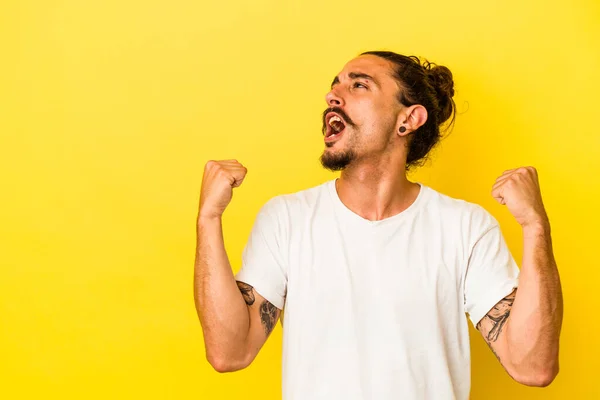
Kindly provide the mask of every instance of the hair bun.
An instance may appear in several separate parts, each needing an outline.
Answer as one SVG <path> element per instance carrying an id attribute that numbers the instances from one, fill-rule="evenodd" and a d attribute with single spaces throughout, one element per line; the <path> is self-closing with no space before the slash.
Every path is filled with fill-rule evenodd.
<path id="1" fill-rule="evenodd" d="M 454 87 L 453 76 L 450 70 L 446 67 L 428 63 L 424 65 L 430 83 L 436 92 L 439 106 L 438 111 L 438 122 L 441 123 L 449 119 L 453 111 L 453 102 L 452 98 L 454 95 Z"/>

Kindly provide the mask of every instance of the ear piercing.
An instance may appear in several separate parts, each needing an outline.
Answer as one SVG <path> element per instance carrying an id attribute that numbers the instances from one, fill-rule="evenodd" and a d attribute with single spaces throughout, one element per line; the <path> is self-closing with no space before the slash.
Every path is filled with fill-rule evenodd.
<path id="1" fill-rule="evenodd" d="M 402 126 L 399 128 L 399 132 L 402 133 L 406 132 L 406 127 Z"/>

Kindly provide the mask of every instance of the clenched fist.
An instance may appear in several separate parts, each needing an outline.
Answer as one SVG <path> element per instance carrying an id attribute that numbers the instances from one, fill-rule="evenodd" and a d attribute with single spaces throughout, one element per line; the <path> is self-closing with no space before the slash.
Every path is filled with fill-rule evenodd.
<path id="1" fill-rule="evenodd" d="M 220 218 L 231 200 L 233 193 L 233 188 L 239 187 L 242 183 L 247 173 L 247 169 L 236 160 L 223 160 L 219 161 L 208 161 L 205 167 L 200 197 L 199 218 Z"/>
<path id="2" fill-rule="evenodd" d="M 492 189 L 492 196 L 501 204 L 506 205 L 508 209 L 520 225 L 525 226 L 537 223 L 545 223 L 548 219 L 543 202 L 536 169 L 532 167 L 523 167 L 515 169 L 507 170 L 497 179 Z"/>

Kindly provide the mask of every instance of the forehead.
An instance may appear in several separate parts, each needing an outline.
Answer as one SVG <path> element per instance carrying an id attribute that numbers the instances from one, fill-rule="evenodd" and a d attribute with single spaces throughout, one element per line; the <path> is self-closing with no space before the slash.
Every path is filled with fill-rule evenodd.
<path id="1" fill-rule="evenodd" d="M 383 83 L 388 81 L 394 81 L 393 75 L 394 73 L 393 64 L 389 61 L 374 55 L 362 55 L 348 62 L 344 67 L 338 76 L 347 76 L 350 72 L 357 73 L 355 72 L 365 73 L 369 75 Z"/>

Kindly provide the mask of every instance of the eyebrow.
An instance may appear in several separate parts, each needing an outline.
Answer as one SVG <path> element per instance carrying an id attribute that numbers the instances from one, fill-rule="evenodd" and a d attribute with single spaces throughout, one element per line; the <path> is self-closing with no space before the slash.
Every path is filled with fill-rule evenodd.
<path id="1" fill-rule="evenodd" d="M 363 79 L 367 79 L 372 81 L 378 86 L 379 86 L 378 82 L 371 76 L 365 73 L 355 72 L 350 72 L 348 75 L 350 79 L 358 79 L 362 78 Z M 333 86 L 339 83 L 340 83 L 339 76 L 336 76 L 333 80 L 331 84 L 332 89 L 334 87 Z"/>

